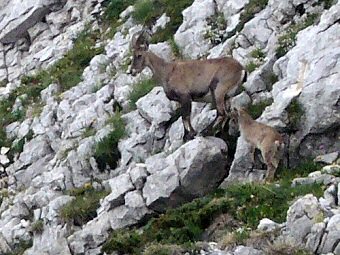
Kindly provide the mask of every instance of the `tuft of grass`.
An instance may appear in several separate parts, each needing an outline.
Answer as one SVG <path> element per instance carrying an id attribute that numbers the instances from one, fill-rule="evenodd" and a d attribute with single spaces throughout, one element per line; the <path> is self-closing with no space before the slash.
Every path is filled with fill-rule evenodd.
<path id="1" fill-rule="evenodd" d="M 297 130 L 298 130 L 299 124 L 303 115 L 304 115 L 304 110 L 299 102 L 297 98 L 296 98 L 292 100 L 290 104 L 286 109 L 286 110 L 288 114 L 289 123 L 288 128 L 289 132 L 293 132 Z"/>
<path id="2" fill-rule="evenodd" d="M 256 119 L 261 116 L 265 108 L 273 103 L 272 99 L 268 99 L 268 100 L 263 101 L 253 105 L 250 105 L 247 110 L 248 110 L 249 115 L 254 119 Z"/>
<path id="3" fill-rule="evenodd" d="M 78 189 L 69 190 L 69 194 L 75 196 L 76 198 L 65 205 L 60 209 L 60 217 L 66 221 L 72 221 L 75 225 L 80 226 L 84 225 L 84 224 L 97 216 L 96 209 L 100 206 L 99 200 L 109 194 L 107 191 L 98 191 L 93 188 L 92 185 L 86 185 Z"/>
<path id="4" fill-rule="evenodd" d="M 44 224 L 43 220 L 40 219 L 38 220 L 33 223 L 32 222 L 31 231 L 34 233 L 40 234 L 42 233 L 44 228 Z"/>
<path id="5" fill-rule="evenodd" d="M 333 6 L 336 2 L 335 0 L 318 0 L 317 3 L 317 5 L 324 5 L 322 6 L 326 9 L 328 9 Z"/>
<path id="6" fill-rule="evenodd" d="M 265 57 L 265 53 L 261 50 L 263 49 L 257 48 L 255 49 L 250 52 L 250 56 L 253 58 L 260 59 L 258 60 L 263 61 Z"/>
<path id="7" fill-rule="evenodd" d="M 103 18 L 106 22 L 116 22 L 119 18 L 120 13 L 124 11 L 128 6 L 132 5 L 137 1 L 135 0 L 108 0 L 110 1 L 106 1 L 104 5 L 105 9 L 104 13 Z"/>
<path id="8" fill-rule="evenodd" d="M 175 41 L 173 37 L 169 39 L 168 42 L 171 48 L 174 55 L 177 59 L 183 59 L 182 51 L 181 50 L 179 46 Z"/>
<path id="9" fill-rule="evenodd" d="M 86 127 L 82 135 L 82 138 L 86 138 L 92 136 L 96 134 L 96 130 L 92 127 Z"/>
<path id="10" fill-rule="evenodd" d="M 135 3 L 134 7 L 135 7 L 134 13 L 133 11 L 132 16 L 137 23 L 145 25 L 150 25 L 154 22 L 157 17 L 157 11 L 154 10 L 154 1 L 152 0 L 139 0 Z"/>
<path id="11" fill-rule="evenodd" d="M 180 246 L 174 245 L 153 244 L 152 244 L 150 246 L 146 247 L 142 254 L 145 255 L 167 255 L 180 254 L 184 254 L 183 250 Z"/>
<path id="12" fill-rule="evenodd" d="M 168 22 L 165 28 L 159 30 L 154 34 L 152 39 L 152 43 L 162 42 L 171 39 L 183 21 L 182 11 L 191 5 L 195 1 L 191 0 L 183 0 L 179 1 L 167 0 L 159 0 L 153 2 L 155 16 L 158 17 L 165 13 L 170 18 L 170 22 Z"/>
<path id="13" fill-rule="evenodd" d="M 259 65 L 253 61 L 251 61 L 247 63 L 245 67 L 246 70 L 249 74 L 256 70 L 256 69 Z"/>
<path id="14" fill-rule="evenodd" d="M 78 35 L 77 39 L 75 39 L 73 48 L 65 54 L 63 58 L 58 61 L 52 66 L 46 70 L 43 70 L 32 76 L 24 76 L 21 81 L 22 86 L 14 93 L 18 95 L 25 94 L 28 96 L 27 103 L 37 102 L 40 96 L 40 92 L 53 82 L 60 83 L 61 91 L 65 91 L 77 85 L 82 79 L 82 74 L 84 70 L 88 65 L 94 56 L 103 53 L 104 49 L 95 47 L 95 44 L 100 35 L 98 32 L 92 31 L 86 29 Z"/>
<path id="15" fill-rule="evenodd" d="M 278 38 L 278 46 L 276 49 L 276 54 L 277 58 L 283 57 L 290 50 L 296 45 L 297 35 L 300 31 L 314 24 L 316 20 L 319 16 L 319 14 L 311 14 L 307 16 L 307 18 L 303 21 L 298 23 L 294 23 L 288 27 L 288 28 L 285 33 Z"/>
<path id="16" fill-rule="evenodd" d="M 147 94 L 154 88 L 156 84 L 154 80 L 152 79 L 146 79 L 134 84 L 132 90 L 129 95 L 129 99 L 130 103 L 129 104 L 131 109 L 136 109 L 136 103 L 139 99 Z"/>
<path id="17" fill-rule="evenodd" d="M 118 144 L 119 140 L 125 136 L 125 124 L 119 112 L 116 112 L 110 121 L 113 128 L 113 130 L 96 145 L 95 152 L 94 156 L 98 165 L 99 169 L 104 170 L 109 166 L 111 169 L 115 169 L 121 156 L 121 155 L 118 149 Z"/>
<path id="18" fill-rule="evenodd" d="M 266 7 L 268 3 L 268 0 L 250 0 L 249 2 L 244 8 L 240 16 L 240 20 L 238 24 L 234 30 L 229 33 L 228 37 L 230 37 L 234 35 L 242 30 L 245 24 L 253 18 L 254 18 L 257 13 L 258 13 Z"/>
<path id="19" fill-rule="evenodd" d="M 297 166 L 292 169 L 283 168 L 279 167 L 276 172 L 276 174 L 277 178 L 282 180 L 284 182 L 289 182 L 296 178 L 304 176 L 306 176 L 310 173 L 319 170 L 323 166 L 319 163 L 314 162 L 312 159 L 308 159 L 301 161 Z"/>
<path id="20" fill-rule="evenodd" d="M 237 185 L 229 187 L 225 190 L 218 190 L 214 193 L 202 198 L 196 199 L 175 209 L 170 209 L 165 213 L 156 218 L 151 219 L 142 229 L 138 230 L 133 229 L 122 231 L 114 231 L 103 247 L 101 251 L 108 253 L 115 251 L 121 253 L 138 254 L 151 244 L 166 244 L 189 245 L 199 240 L 205 230 L 215 218 L 224 213 L 228 213 L 236 220 L 242 223 L 245 229 L 254 229 L 262 218 L 270 218 L 277 222 L 283 222 L 291 201 L 299 196 L 311 193 L 320 196 L 324 193 L 320 184 L 315 184 L 291 187 L 290 183 L 284 182 L 277 184 L 251 184 Z M 241 243 L 248 235 L 247 231 L 242 231 L 232 238 Z"/>
<path id="21" fill-rule="evenodd" d="M 33 241 L 31 240 L 26 241 L 24 240 L 20 240 L 19 243 L 15 244 L 13 248 L 12 247 L 12 252 L 6 253 L 2 255 L 23 255 L 27 249 L 31 248 L 33 245 Z"/>

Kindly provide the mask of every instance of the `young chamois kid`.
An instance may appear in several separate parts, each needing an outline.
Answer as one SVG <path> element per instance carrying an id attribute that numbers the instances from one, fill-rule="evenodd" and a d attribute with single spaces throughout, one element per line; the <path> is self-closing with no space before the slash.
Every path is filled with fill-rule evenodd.
<path id="1" fill-rule="evenodd" d="M 209 102 L 211 97 L 212 104 L 217 110 L 217 116 L 212 126 L 215 127 L 221 123 L 225 123 L 229 106 L 229 99 L 240 92 L 240 86 L 246 79 L 246 72 L 243 66 L 237 61 L 231 57 L 227 57 L 215 59 L 198 60 L 167 62 L 148 50 L 149 45 L 146 31 L 142 31 L 133 36 L 131 44 L 133 51 L 133 58 L 131 66 L 131 74 L 134 75 L 141 72 L 146 67 L 150 68 L 156 81 L 163 86 L 165 92 L 168 98 L 181 103 L 181 112 L 185 131 L 184 140 L 192 139 L 197 134 L 190 123 L 191 107 L 191 101 L 204 101 Z M 228 100 L 228 108 L 225 101 Z"/>
<path id="2" fill-rule="evenodd" d="M 252 118 L 243 108 L 237 109 L 232 109 L 232 120 L 237 122 L 238 124 L 241 135 L 247 143 L 248 142 L 251 146 L 251 157 L 254 164 L 254 158 L 255 148 L 260 150 L 264 161 L 267 166 L 266 181 L 272 181 L 274 178 L 275 172 L 278 166 L 279 162 L 282 157 L 284 148 L 284 143 L 283 138 L 274 128 L 254 120 Z"/>

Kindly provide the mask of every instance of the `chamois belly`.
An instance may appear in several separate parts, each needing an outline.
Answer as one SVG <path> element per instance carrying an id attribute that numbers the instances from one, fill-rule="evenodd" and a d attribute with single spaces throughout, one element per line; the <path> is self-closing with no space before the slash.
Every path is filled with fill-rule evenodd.
<path id="1" fill-rule="evenodd" d="M 198 92 L 191 92 L 190 94 L 193 101 L 198 102 L 203 102 L 212 103 L 212 98 L 209 88 L 204 91 Z"/>

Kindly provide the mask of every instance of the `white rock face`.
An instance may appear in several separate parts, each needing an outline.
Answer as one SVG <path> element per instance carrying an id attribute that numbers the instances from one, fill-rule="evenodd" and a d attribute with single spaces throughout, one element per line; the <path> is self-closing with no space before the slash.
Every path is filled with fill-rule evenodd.
<path id="1" fill-rule="evenodd" d="M 215 5 L 214 1 L 210 0 L 195 0 L 193 5 L 189 7 L 183 11 L 183 22 L 177 31 L 174 37 L 176 42 L 182 51 L 185 56 L 192 59 L 196 59 L 200 56 L 204 55 L 208 51 L 211 46 L 208 40 L 204 38 L 204 36 L 208 29 L 207 18 L 215 14 Z"/>
<path id="2" fill-rule="evenodd" d="M 0 24 L 0 42 L 4 43 L 8 43 L 15 42 L 24 35 L 25 32 L 39 21 L 49 12 L 54 9 L 61 8 L 65 1 L 57 0 L 39 1 L 35 2 L 29 1 L 18 1 L 14 0 L 16 1 L 11 1 L 11 5 L 6 5 L 5 8 L 1 8 L 0 16 L 2 17 Z"/>

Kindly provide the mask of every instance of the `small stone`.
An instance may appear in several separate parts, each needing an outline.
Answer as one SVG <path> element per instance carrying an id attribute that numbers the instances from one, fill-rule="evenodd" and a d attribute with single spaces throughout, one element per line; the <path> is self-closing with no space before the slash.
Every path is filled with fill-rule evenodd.
<path id="1" fill-rule="evenodd" d="M 0 154 L 3 155 L 7 154 L 9 152 L 10 148 L 6 147 L 1 147 Z"/>
<path id="2" fill-rule="evenodd" d="M 265 219 L 261 219 L 259 224 L 257 228 L 259 230 L 266 232 L 271 232 L 279 228 L 280 228 L 280 224 L 277 223 L 267 218 L 263 218 Z"/>
<path id="3" fill-rule="evenodd" d="M 339 152 L 337 151 L 335 152 L 329 153 L 324 155 L 320 155 L 315 158 L 314 161 L 317 162 L 322 163 L 331 164 L 336 161 L 339 156 Z"/>

